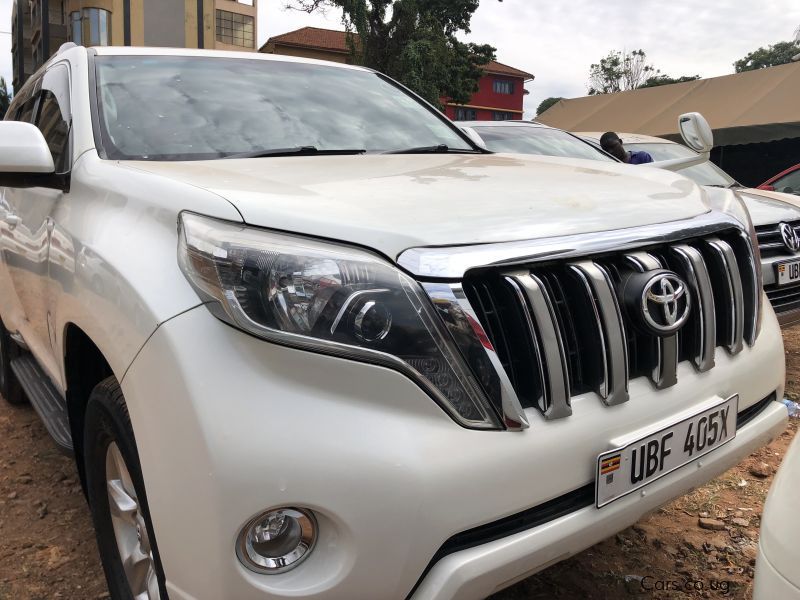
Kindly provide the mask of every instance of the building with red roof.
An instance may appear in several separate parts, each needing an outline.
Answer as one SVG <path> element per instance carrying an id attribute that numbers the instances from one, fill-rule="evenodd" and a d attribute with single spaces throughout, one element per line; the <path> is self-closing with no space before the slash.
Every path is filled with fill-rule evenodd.
<path id="1" fill-rule="evenodd" d="M 447 116 L 454 120 L 498 120 L 519 119 L 523 118 L 523 101 L 526 94 L 525 83 L 533 81 L 534 75 L 516 68 L 494 61 L 483 66 L 484 76 L 478 81 L 479 89 L 467 104 L 461 105 L 450 102 L 446 98 L 442 99 Z M 260 48 L 260 52 L 287 55 L 345 63 L 350 60 L 350 47 L 353 42 L 357 42 L 357 35 L 342 31 L 311 27 L 304 27 L 294 31 L 272 37 Z"/>

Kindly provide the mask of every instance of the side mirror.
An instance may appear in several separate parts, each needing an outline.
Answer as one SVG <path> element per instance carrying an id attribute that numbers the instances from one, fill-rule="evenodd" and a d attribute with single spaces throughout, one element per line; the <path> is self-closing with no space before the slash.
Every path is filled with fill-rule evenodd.
<path id="1" fill-rule="evenodd" d="M 688 147 L 697 152 L 703 154 L 710 152 L 714 145 L 714 140 L 713 133 L 705 118 L 699 113 L 693 112 L 680 115 L 679 120 L 679 127 L 683 140 Z"/>
<path id="2" fill-rule="evenodd" d="M 480 136 L 474 128 L 465 126 L 460 126 L 461 131 L 467 135 L 476 145 L 484 150 L 488 150 L 485 142 Z"/>
<path id="3" fill-rule="evenodd" d="M 40 130 L 33 124 L 13 121 L 0 121 L 0 187 L 15 187 L 19 188 L 44 187 L 64 189 L 66 176 L 56 174 L 51 152 Z"/>

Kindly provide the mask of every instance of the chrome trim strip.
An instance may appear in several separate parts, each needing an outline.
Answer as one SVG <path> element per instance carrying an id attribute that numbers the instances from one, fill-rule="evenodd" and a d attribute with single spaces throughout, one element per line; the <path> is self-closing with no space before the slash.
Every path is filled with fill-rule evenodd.
<path id="1" fill-rule="evenodd" d="M 537 406 L 542 412 L 546 409 L 548 389 L 545 374 L 544 350 L 536 330 L 533 317 L 526 301 L 526 295 L 521 285 L 511 278 L 506 278 L 506 283 L 508 283 L 516 297 L 523 314 L 528 332 L 529 339 L 531 340 L 535 356 L 537 373 L 539 374 L 542 385 L 542 395 L 535 400 Z"/>
<path id="2" fill-rule="evenodd" d="M 537 341 L 539 361 L 544 363 L 542 372 L 544 393 L 539 406 L 546 420 L 566 417 L 572 414 L 567 363 L 565 350 L 551 301 L 544 285 L 540 279 L 527 271 L 506 273 L 505 280 L 512 285 L 518 295 L 529 325 L 533 339 Z"/>
<path id="3" fill-rule="evenodd" d="M 608 274 L 598 265 L 591 261 L 582 261 L 568 265 L 583 283 L 592 306 L 600 335 L 604 373 L 604 378 L 597 392 L 607 406 L 616 405 L 629 401 L 627 342 L 619 304 Z"/>
<path id="4" fill-rule="evenodd" d="M 707 243 L 718 258 L 727 277 L 728 285 L 727 296 L 730 302 L 727 308 L 729 323 L 729 329 L 728 338 L 725 345 L 729 353 L 734 355 L 739 353 L 743 349 L 744 331 L 744 294 L 742 281 L 734 250 L 727 242 L 716 238 L 708 238 Z"/>
<path id="5" fill-rule="evenodd" d="M 611 251 L 622 253 L 652 244 L 661 244 L 714 234 L 722 230 L 734 228 L 744 233 L 742 222 L 729 215 L 713 210 L 698 216 L 683 220 L 631 228 L 520 241 L 458 246 L 410 248 L 400 253 L 397 259 L 399 265 L 416 276 L 443 279 L 462 279 L 466 272 L 472 268 L 494 266 L 514 266 L 544 260 L 562 260 L 579 258 L 591 254 Z"/>
<path id="6" fill-rule="evenodd" d="M 678 338 L 676 334 L 668 337 L 659 337 L 656 342 L 658 355 L 657 363 L 650 376 L 651 380 L 657 389 L 664 389 L 677 384 L 678 346 Z M 644 252 L 634 252 L 626 255 L 626 259 L 633 265 L 636 270 L 642 273 L 663 268 L 660 261 L 651 254 Z"/>
<path id="7" fill-rule="evenodd" d="M 671 248 L 688 273 L 687 282 L 697 301 L 697 315 L 699 319 L 698 331 L 700 339 L 698 346 L 693 354 L 692 361 L 699 372 L 706 372 L 715 366 L 716 327 L 716 317 L 713 293 L 709 273 L 702 254 L 694 247 L 683 244 L 674 246 Z"/>
<path id="8" fill-rule="evenodd" d="M 438 312 L 449 329 L 458 328 L 458 335 L 453 335 L 456 344 L 465 356 L 467 364 L 479 357 L 484 357 L 489 363 L 480 366 L 491 368 L 498 378 L 500 394 L 499 411 L 506 429 L 513 431 L 521 431 L 531 426 L 510 380 L 485 330 L 465 293 L 461 284 L 441 284 L 423 283 L 422 286 L 438 309 L 439 302 L 447 303 L 447 312 Z M 469 348 L 464 348 L 460 342 L 465 339 L 464 335 L 469 338 Z M 474 352 L 481 347 L 484 352 Z"/>

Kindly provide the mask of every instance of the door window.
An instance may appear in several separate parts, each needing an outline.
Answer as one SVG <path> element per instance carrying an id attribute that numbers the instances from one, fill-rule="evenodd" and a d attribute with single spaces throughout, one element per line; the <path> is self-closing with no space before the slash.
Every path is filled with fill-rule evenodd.
<path id="1" fill-rule="evenodd" d="M 70 165 L 69 138 L 71 120 L 70 116 L 69 87 L 68 71 L 66 67 L 58 65 L 46 72 L 43 82 L 37 117 L 35 123 L 42 133 L 49 147 L 53 157 L 56 173 L 64 173 L 69 171 Z"/>
<path id="2" fill-rule="evenodd" d="M 788 174 L 774 182 L 773 185 L 776 191 L 783 192 L 792 193 L 800 195 L 800 168 Z"/>

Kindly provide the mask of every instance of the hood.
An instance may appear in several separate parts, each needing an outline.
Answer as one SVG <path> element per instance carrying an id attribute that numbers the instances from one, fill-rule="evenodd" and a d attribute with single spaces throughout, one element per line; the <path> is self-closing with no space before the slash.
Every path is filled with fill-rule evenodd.
<path id="1" fill-rule="evenodd" d="M 667 171 L 608 162 L 521 155 L 428 154 L 424 155 L 381 155 L 282 157 L 186 162 L 125 162 L 119 164 L 171 178 L 214 192 L 236 206 L 248 224 L 349 242 L 373 248 L 394 259 L 404 250 L 414 247 L 495 243 L 610 230 L 687 219 L 709 211 L 703 191 L 689 179 Z"/>
<path id="2" fill-rule="evenodd" d="M 751 188 L 736 189 L 737 194 L 741 196 L 747 207 L 754 225 L 756 226 L 773 225 L 784 221 L 788 222 L 800 220 L 800 197 L 789 194 Z"/>

